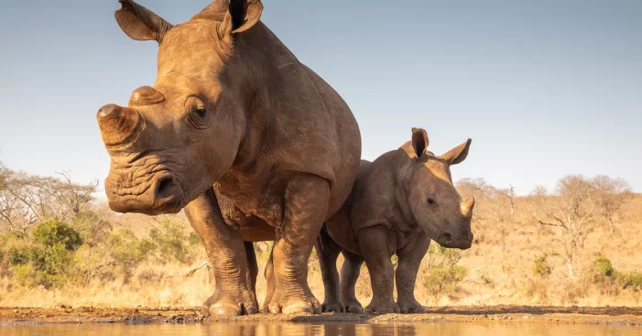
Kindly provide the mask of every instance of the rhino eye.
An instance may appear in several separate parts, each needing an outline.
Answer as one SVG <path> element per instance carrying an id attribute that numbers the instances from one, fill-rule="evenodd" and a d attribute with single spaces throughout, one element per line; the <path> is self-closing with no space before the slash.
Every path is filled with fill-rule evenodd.
<path id="1" fill-rule="evenodd" d="M 185 104 L 186 109 L 188 113 L 192 113 L 196 115 L 196 116 L 200 118 L 204 118 L 206 116 L 206 112 L 207 112 L 206 106 L 202 99 L 198 97 L 194 96 L 190 96 L 187 100 Z"/>
<path id="2" fill-rule="evenodd" d="M 205 119 L 207 112 L 206 105 L 203 100 L 196 96 L 191 96 L 186 99 L 185 105 L 186 113 L 183 119 L 188 125 L 194 128 L 199 129 L 207 129 L 207 124 Z"/>
<path id="3" fill-rule="evenodd" d="M 195 112 L 200 118 L 204 118 L 206 114 L 206 108 L 203 106 L 199 107 L 197 107 Z"/>
<path id="4" fill-rule="evenodd" d="M 432 206 L 436 205 L 436 200 L 433 198 L 432 197 L 428 197 L 427 202 L 428 204 Z"/>

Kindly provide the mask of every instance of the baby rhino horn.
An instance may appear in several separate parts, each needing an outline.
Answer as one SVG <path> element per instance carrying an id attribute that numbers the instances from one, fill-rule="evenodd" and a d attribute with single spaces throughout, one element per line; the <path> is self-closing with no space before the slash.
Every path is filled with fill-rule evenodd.
<path id="1" fill-rule="evenodd" d="M 471 196 L 461 202 L 460 207 L 462 215 L 466 217 L 470 217 L 472 214 L 475 203 L 475 197 Z"/>

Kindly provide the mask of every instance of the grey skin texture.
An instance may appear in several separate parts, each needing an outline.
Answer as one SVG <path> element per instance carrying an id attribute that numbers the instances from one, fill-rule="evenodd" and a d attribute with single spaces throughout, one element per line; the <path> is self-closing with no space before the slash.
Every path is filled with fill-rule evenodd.
<path id="1" fill-rule="evenodd" d="M 431 239 L 448 248 L 470 249 L 473 239 L 471 221 L 475 199 L 470 197 L 463 201 L 452 183 L 450 166 L 461 163 L 466 157 L 471 143 L 470 139 L 439 157 L 427 150 L 428 138 L 426 131 L 420 128 L 413 128 L 411 141 L 406 142 L 398 149 L 383 154 L 373 162 L 362 160 L 355 184 L 350 196 L 339 212 L 326 221 L 323 229 L 317 240 L 316 248 L 320 261 L 325 290 L 324 311 L 363 312 L 362 306 L 355 297 L 355 286 L 361 266 L 365 260 L 371 279 L 373 298 L 365 310 L 370 313 L 415 313 L 426 311 L 414 298 L 414 288 L 419 266 L 428 249 Z M 339 253 L 343 253 L 345 260 L 341 270 L 341 279 L 337 271 L 336 262 Z M 395 274 L 391 260 L 393 254 L 398 255 L 398 266 Z M 397 287 L 397 302 L 392 298 L 395 279 Z"/>
<path id="2" fill-rule="evenodd" d="M 252 314 L 258 312 L 254 282 L 258 271 L 251 241 L 274 240 L 273 261 L 274 292 L 266 306 L 273 313 L 321 313 L 321 306 L 307 284 L 307 261 L 324 221 L 338 211 L 350 193 L 359 165 L 361 142 L 359 127 L 347 104 L 323 79 L 299 61 L 260 20 L 263 6 L 259 0 L 217 0 L 185 23 L 173 25 L 146 8 L 128 0 L 120 0 L 122 8 L 116 11 L 116 20 L 125 34 L 135 40 L 156 41 L 159 47 L 156 82 L 151 86 L 143 86 L 133 91 L 127 107 L 108 103 L 96 114 L 103 141 L 111 160 L 105 188 L 110 208 L 118 212 L 136 212 L 152 215 L 185 211 L 191 224 L 203 243 L 210 262 L 215 283 L 214 293 L 203 305 L 204 312 L 214 315 Z M 117 50 L 106 50 L 116 57 L 120 57 Z"/>

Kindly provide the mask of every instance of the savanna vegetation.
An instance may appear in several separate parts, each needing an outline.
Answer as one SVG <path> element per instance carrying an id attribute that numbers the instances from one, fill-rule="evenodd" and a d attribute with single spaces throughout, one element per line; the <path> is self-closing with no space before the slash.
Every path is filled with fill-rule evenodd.
<path id="1" fill-rule="evenodd" d="M 553 305 L 620 305 L 639 306 L 642 302 L 642 235 L 642 196 L 631 193 L 626 181 L 603 176 L 589 178 L 571 175 L 560 179 L 555 190 L 538 187 L 528 196 L 516 196 L 512 187 L 504 189 L 492 186 L 482 179 L 462 179 L 456 184 L 462 195 L 473 195 L 477 198 L 473 226 L 475 240 L 472 248 L 465 251 L 444 248 L 433 242 L 422 264 L 416 290 L 418 300 L 427 305 L 483 305 L 506 304 Z M 121 307 L 150 306 L 199 306 L 211 293 L 211 279 L 203 248 L 183 214 L 150 217 L 132 214 L 115 214 L 95 199 L 97 183 L 76 184 L 64 173 L 57 178 L 36 176 L 14 171 L 0 165 L 0 306 L 98 306 Z M 318 298 L 322 300 L 323 290 L 318 262 L 314 253 L 310 259 L 310 285 Z M 371 297 L 368 272 L 364 265 L 357 287 L 357 296 L 365 306 Z M 265 265 L 272 243 L 255 243 L 260 268 Z M 265 282 L 261 275 L 258 281 L 259 299 L 264 296 Z"/>

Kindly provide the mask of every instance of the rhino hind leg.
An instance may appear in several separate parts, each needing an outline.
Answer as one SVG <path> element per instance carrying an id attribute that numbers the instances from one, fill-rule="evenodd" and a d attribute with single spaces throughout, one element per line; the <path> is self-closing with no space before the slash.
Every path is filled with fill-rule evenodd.
<path id="1" fill-rule="evenodd" d="M 247 259 L 246 272 L 246 286 L 250 293 L 252 297 L 254 302 L 258 302 L 256 294 L 256 282 L 258 274 L 258 265 L 255 251 L 253 242 L 245 241 L 244 244 Z"/>
<path id="2" fill-rule="evenodd" d="M 355 293 L 356 284 L 360 274 L 361 267 L 364 261 L 362 257 L 345 250 L 343 250 L 342 253 L 344 257 L 344 262 L 341 269 L 341 299 L 343 306 L 345 312 L 352 313 L 363 313 L 363 307 L 357 299 Z"/>
<path id="3" fill-rule="evenodd" d="M 190 223 L 200 238 L 205 248 L 214 275 L 215 287 L 214 293 L 204 304 L 202 310 L 204 315 L 233 316 L 245 314 L 253 314 L 258 312 L 258 305 L 255 297 L 249 289 L 246 282 L 252 277 L 247 275 L 248 271 L 246 247 L 238 231 L 234 230 L 226 224 L 223 218 L 214 191 L 210 189 L 190 203 L 184 208 Z"/>
<path id="4" fill-rule="evenodd" d="M 291 179 L 287 184 L 285 190 L 284 216 L 280 228 L 277 228 L 278 236 L 273 249 L 273 258 L 275 282 L 276 286 L 268 308 L 271 313 L 312 313 L 319 314 L 322 310 L 319 302 L 312 293 L 307 283 L 308 267 L 308 261 L 314 244 L 325 218 L 329 202 L 330 190 L 328 181 L 320 177 L 307 174 L 301 174 Z"/>
<path id="5" fill-rule="evenodd" d="M 337 271 L 336 262 L 341 249 L 330 237 L 325 228 L 322 228 L 316 241 L 315 248 L 319 259 L 324 287 L 324 301 L 322 305 L 323 312 L 343 312 L 339 289 L 340 287 L 340 279 Z"/>
<path id="6" fill-rule="evenodd" d="M 398 266 L 396 271 L 397 297 L 397 303 L 400 308 L 401 313 L 425 313 L 426 309 L 416 301 L 414 293 L 415 284 L 421 261 L 428 251 L 430 240 L 426 234 L 427 233 L 423 233 L 416 238 L 411 250 L 398 254 L 399 260 Z"/>

